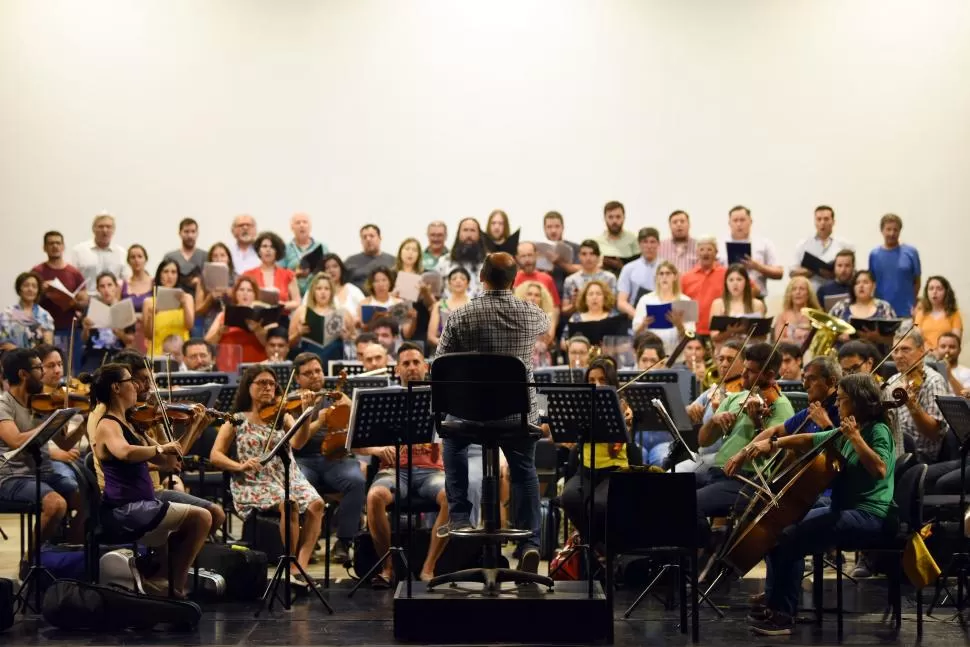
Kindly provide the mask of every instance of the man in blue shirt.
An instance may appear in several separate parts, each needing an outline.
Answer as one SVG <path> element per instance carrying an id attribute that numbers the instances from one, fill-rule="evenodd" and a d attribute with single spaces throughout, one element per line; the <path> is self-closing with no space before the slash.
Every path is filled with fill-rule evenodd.
<path id="1" fill-rule="evenodd" d="M 880 221 L 880 230 L 884 239 L 884 244 L 869 253 L 869 268 L 876 280 L 876 297 L 889 302 L 898 316 L 905 317 L 911 316 L 918 297 L 921 278 L 921 264 L 918 251 L 913 247 L 899 242 L 902 225 L 902 219 L 894 214 L 885 214 Z"/>

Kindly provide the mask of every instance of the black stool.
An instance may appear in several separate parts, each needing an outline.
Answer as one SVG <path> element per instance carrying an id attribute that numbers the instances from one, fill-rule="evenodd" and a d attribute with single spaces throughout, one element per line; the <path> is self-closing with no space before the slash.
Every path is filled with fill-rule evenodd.
<path id="1" fill-rule="evenodd" d="M 484 584 L 486 593 L 498 594 L 502 582 L 535 583 L 552 588 L 554 583 L 551 578 L 533 573 L 498 567 L 500 548 L 504 540 L 522 540 L 532 536 L 532 529 L 504 529 L 500 528 L 499 448 L 504 444 L 527 439 L 538 439 L 543 435 L 540 428 L 527 422 L 531 406 L 525 365 L 517 358 L 509 355 L 477 353 L 456 353 L 436 358 L 432 368 L 432 406 L 438 435 L 443 438 L 459 439 L 482 445 L 483 474 L 481 507 L 484 528 L 452 531 L 449 536 L 459 539 L 472 537 L 484 540 L 483 567 L 463 570 L 435 577 L 428 584 L 429 589 L 445 583 L 476 582 Z M 444 420 L 447 414 L 460 420 Z"/>

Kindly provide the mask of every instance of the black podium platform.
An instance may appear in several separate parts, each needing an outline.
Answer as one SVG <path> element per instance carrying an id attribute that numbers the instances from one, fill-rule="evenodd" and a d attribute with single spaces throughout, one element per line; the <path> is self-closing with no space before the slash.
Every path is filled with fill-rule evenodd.
<path id="1" fill-rule="evenodd" d="M 606 644 L 612 619 L 605 595 L 599 583 L 595 583 L 594 595 L 589 598 L 586 581 L 557 581 L 553 593 L 542 587 L 524 585 L 516 587 L 507 584 L 500 595 L 484 595 L 480 585 L 443 586 L 430 592 L 418 581 L 413 586 L 411 599 L 407 596 L 404 582 L 398 584 L 394 601 L 394 635 L 396 640 L 417 643 L 479 644 L 492 643 L 537 643 Z M 605 620 L 598 622 L 590 621 L 598 617 Z"/>

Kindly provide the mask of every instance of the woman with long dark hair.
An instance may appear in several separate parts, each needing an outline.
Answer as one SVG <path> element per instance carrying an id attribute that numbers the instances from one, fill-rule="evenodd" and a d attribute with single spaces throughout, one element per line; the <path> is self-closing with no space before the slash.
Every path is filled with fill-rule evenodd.
<path id="1" fill-rule="evenodd" d="M 148 546 L 171 550 L 171 568 L 172 586 L 175 596 L 184 598 L 188 569 L 201 549 L 213 519 L 207 509 L 181 503 L 160 501 L 156 497 L 148 466 L 149 462 L 161 468 L 173 469 L 180 454 L 179 442 L 159 444 L 135 431 L 126 421 L 126 412 L 137 403 L 138 391 L 127 365 L 109 363 L 99 368 L 93 375 L 83 374 L 81 380 L 92 384 L 91 394 L 95 401 L 106 406 L 106 412 L 99 421 L 91 438 L 92 448 L 104 478 L 102 500 L 101 523 L 107 535 L 117 542 L 137 542 Z M 145 573 L 141 578 L 146 593 L 167 595 L 168 583 L 165 579 Z"/>
<path id="2" fill-rule="evenodd" d="M 956 295 L 949 281 L 944 276 L 932 276 L 927 279 L 922 296 L 915 309 L 914 322 L 920 329 L 925 341 L 930 348 L 936 348 L 941 335 L 945 333 L 951 333 L 962 339 L 963 322 L 957 303 Z"/>
<path id="3" fill-rule="evenodd" d="M 895 444 L 884 411 L 879 387 L 869 374 L 846 375 L 840 382 L 836 400 L 842 425 L 837 429 L 810 434 L 795 434 L 776 439 L 757 441 L 743 449 L 745 461 L 772 454 L 779 448 L 805 452 L 831 441 L 845 459 L 844 466 L 833 482 L 830 506 L 811 509 L 805 517 L 786 532 L 783 539 L 767 557 L 766 607 L 759 617 L 752 618 L 753 630 L 760 635 L 791 635 L 798 608 L 805 555 L 817 553 L 833 545 L 848 546 L 864 546 L 895 530 L 897 519 L 894 497 Z"/>
<path id="4" fill-rule="evenodd" d="M 287 413 L 280 416 L 281 428 L 275 429 L 261 418 L 260 411 L 270 406 L 281 391 L 274 372 L 265 366 L 249 367 L 240 380 L 232 410 L 243 416 L 242 425 L 222 424 L 209 458 L 217 468 L 231 473 L 232 479 L 230 487 L 236 509 L 243 518 L 256 511 L 278 509 L 281 521 L 287 518 L 284 502 L 284 470 L 281 458 L 275 458 L 265 465 L 261 465 L 259 458 L 280 441 L 296 421 Z M 320 534 L 323 511 L 323 500 L 303 474 L 293 456 L 291 447 L 287 449 L 291 463 L 289 470 L 291 499 L 296 502 L 300 512 L 289 517 L 292 544 L 287 548 L 305 571 Z M 307 424 L 291 438 L 291 443 L 301 447 L 308 441 L 311 427 Z M 230 446 L 235 442 L 238 459 L 229 458 Z M 299 579 L 303 577 L 295 566 L 291 566 L 291 573 Z M 281 541 L 286 540 L 284 523 L 280 522 Z M 313 399 L 311 394 L 304 405 L 313 407 Z M 300 514 L 305 515 L 302 532 L 300 526 Z"/>
<path id="5" fill-rule="evenodd" d="M 143 309 L 143 323 L 146 342 L 149 346 L 154 345 L 150 351 L 151 357 L 164 355 L 163 343 L 168 337 L 173 335 L 184 340 L 188 339 L 194 323 L 195 315 L 193 297 L 184 291 L 180 295 L 180 307 L 173 310 L 156 310 L 154 296 L 145 299 Z M 178 263 L 171 258 L 160 262 L 155 275 L 154 284 L 160 288 L 178 288 L 179 272 Z"/>

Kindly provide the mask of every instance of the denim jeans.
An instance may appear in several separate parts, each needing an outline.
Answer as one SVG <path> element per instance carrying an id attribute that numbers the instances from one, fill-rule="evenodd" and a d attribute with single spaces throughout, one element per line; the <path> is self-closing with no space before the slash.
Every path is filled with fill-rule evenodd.
<path id="1" fill-rule="evenodd" d="M 833 510 L 829 507 L 818 507 L 809 511 L 802 521 L 785 529 L 779 544 L 767 557 L 766 591 L 768 608 L 794 616 L 797 612 L 806 555 L 825 550 L 837 544 L 847 548 L 862 547 L 894 529 L 886 521 L 867 512 L 858 510 Z"/>
<path id="2" fill-rule="evenodd" d="M 520 551 L 527 544 L 538 548 L 540 528 L 539 486 L 535 463 L 536 439 L 526 438 L 517 442 L 504 443 L 501 447 L 508 461 L 513 501 L 512 518 L 515 528 L 532 530 L 533 536 L 519 544 Z M 471 523 L 472 503 L 469 498 L 469 441 L 444 437 L 442 444 L 450 520 L 452 524 L 466 522 Z"/>
<path id="3" fill-rule="evenodd" d="M 297 462 L 306 478 L 322 496 L 326 492 L 343 494 L 336 515 L 336 536 L 346 542 L 352 541 L 358 531 L 366 497 L 366 479 L 360 468 L 360 462 L 355 457 L 348 457 L 338 460 L 329 460 L 321 456 L 297 457 Z"/>
<path id="4" fill-rule="evenodd" d="M 653 465 L 660 466 L 668 454 L 672 438 L 670 432 L 666 431 L 643 431 L 636 433 L 637 441 L 642 450 L 644 465 Z"/>

